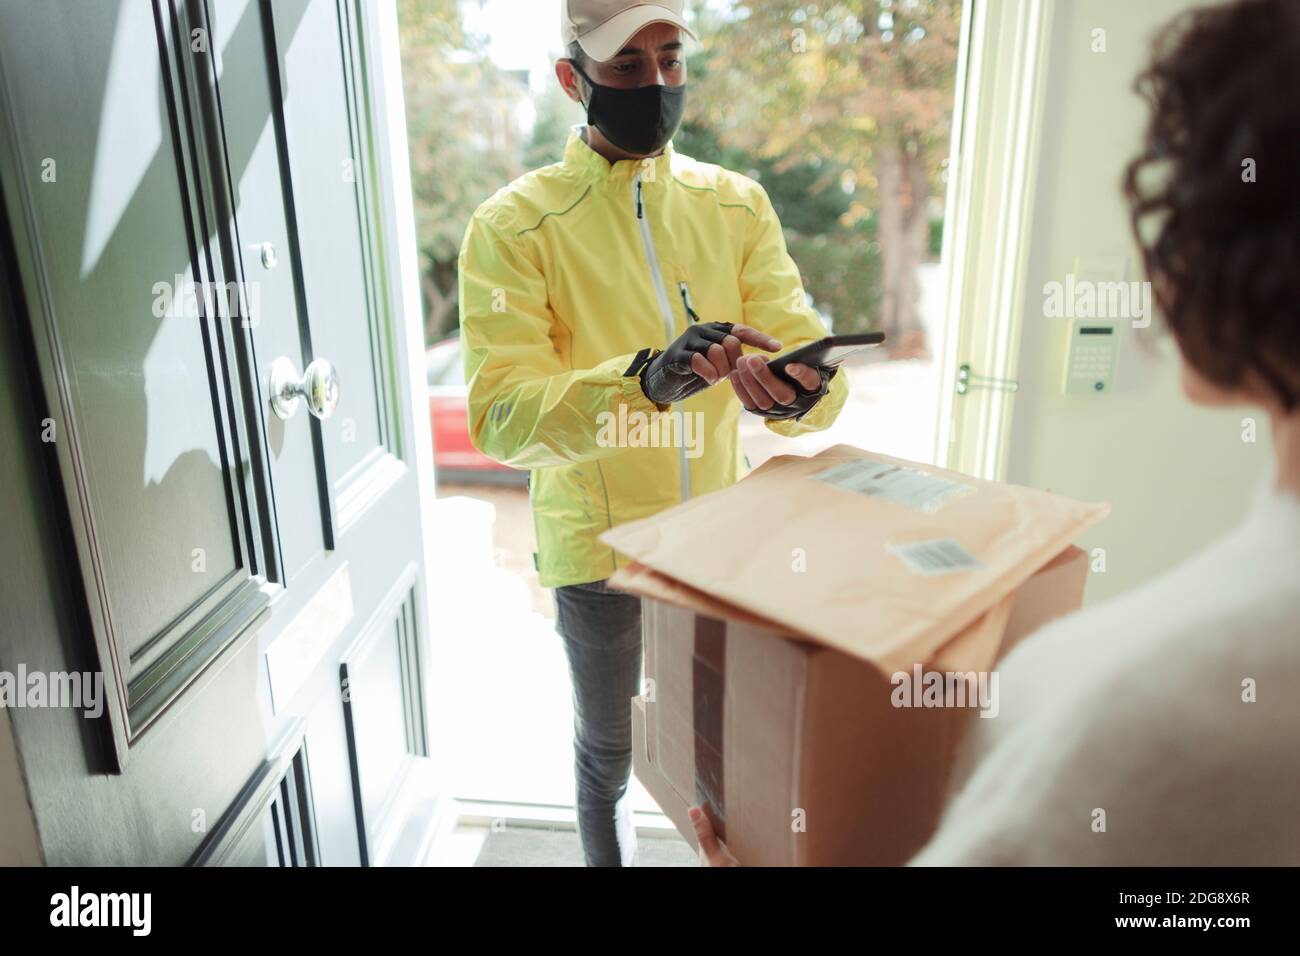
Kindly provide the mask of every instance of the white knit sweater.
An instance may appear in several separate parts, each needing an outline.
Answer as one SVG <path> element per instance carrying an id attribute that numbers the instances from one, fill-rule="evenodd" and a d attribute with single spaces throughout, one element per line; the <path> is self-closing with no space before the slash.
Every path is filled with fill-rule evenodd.
<path id="1" fill-rule="evenodd" d="M 935 836 L 911 864 L 1272 865 L 1300 865 L 1300 497 L 1263 489 L 1240 525 L 1212 546 L 1142 587 L 1054 622 L 1016 648 L 999 668 L 999 716 L 974 722 L 957 773 L 958 787 Z"/>

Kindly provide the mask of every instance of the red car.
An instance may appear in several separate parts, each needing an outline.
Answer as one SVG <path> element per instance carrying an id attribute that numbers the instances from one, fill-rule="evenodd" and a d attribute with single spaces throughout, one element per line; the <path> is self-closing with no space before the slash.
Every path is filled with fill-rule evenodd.
<path id="1" fill-rule="evenodd" d="M 433 437 L 435 465 L 438 480 L 454 483 L 526 484 L 528 473 L 497 463 L 473 447 L 468 430 L 467 390 L 464 381 L 458 334 L 434 343 L 426 352 L 427 385 Z"/>

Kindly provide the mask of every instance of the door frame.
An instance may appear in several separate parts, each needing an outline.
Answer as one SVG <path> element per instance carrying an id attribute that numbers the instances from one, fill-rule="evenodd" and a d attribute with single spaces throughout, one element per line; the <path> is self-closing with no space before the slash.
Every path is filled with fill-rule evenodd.
<path id="1" fill-rule="evenodd" d="M 7 707 L 0 707 L 0 866 L 44 866 L 46 860 L 29 792 L 27 774 L 18 749 L 18 738 Z M 8 335 L 8 340 L 0 340 L 0 375 L 13 375 L 24 389 L 30 385 L 18 371 L 20 362 L 19 349 L 11 349 L 21 330 L 18 291 L 15 287 L 17 277 L 11 267 L 12 254 L 3 209 L 3 196 L 0 196 L 0 337 Z M 8 623 L 8 608 L 0 609 L 0 619 Z M 0 658 L 0 670 L 9 667 L 9 661 Z M 31 351 L 24 346 L 22 352 Z"/>
<path id="2" fill-rule="evenodd" d="M 358 15 L 363 25 L 363 72 L 373 111 L 373 166 L 378 202 L 377 231 L 384 246 L 384 293 L 388 297 L 394 333 L 404 336 L 405 369 L 397 369 L 399 389 L 397 400 L 401 414 L 410 422 L 410 443 L 403 457 L 417 480 L 425 585 L 415 606 L 417 633 L 423 634 L 424 682 L 430 785 L 439 793 L 436 830 L 454 825 L 456 813 L 446 786 L 450 778 L 450 753 L 445 730 L 453 726 L 446 689 L 451 677 L 445 645 L 440 644 L 441 631 L 433 626 L 430 601 L 437 589 L 427 577 L 436 571 L 439 543 L 434 521 L 436 486 L 432 430 L 426 389 L 425 342 L 420 286 L 420 270 L 403 87 L 397 10 L 395 2 L 373 3 L 357 0 Z"/>
<path id="3" fill-rule="evenodd" d="M 1021 329 L 1028 299 L 1029 249 L 1048 71 L 1048 49 L 1055 0 L 967 0 L 962 48 L 959 54 L 957 95 L 943 246 L 946 286 L 944 352 L 940 368 L 939 420 L 936 430 L 935 463 L 988 481 L 1005 478 L 1018 366 Z M 969 371 L 968 391 L 958 395 L 957 385 L 963 366 Z"/>

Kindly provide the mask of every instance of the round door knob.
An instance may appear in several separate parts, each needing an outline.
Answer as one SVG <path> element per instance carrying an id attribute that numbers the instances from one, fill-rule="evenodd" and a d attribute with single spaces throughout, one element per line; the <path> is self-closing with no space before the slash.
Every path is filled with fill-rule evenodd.
<path id="1" fill-rule="evenodd" d="M 311 362 L 300 377 L 291 359 L 280 357 L 271 364 L 269 379 L 270 404 L 273 411 L 280 419 L 287 420 L 296 412 L 300 400 L 305 398 L 308 409 L 313 416 L 322 419 L 329 417 L 337 406 L 340 395 L 340 386 L 336 369 L 327 359 L 319 358 Z"/>

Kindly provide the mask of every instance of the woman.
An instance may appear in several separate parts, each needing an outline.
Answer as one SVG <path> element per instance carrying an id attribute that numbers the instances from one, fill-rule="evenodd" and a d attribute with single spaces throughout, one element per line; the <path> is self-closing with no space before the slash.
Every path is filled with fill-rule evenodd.
<path id="1" fill-rule="evenodd" d="M 1227 536 L 1157 579 L 1121 597 L 1057 620 L 1010 654 L 1000 669 L 1001 713 L 996 720 L 976 721 L 962 763 L 970 768 L 930 842 L 912 864 L 1300 865 L 1300 186 L 1300 4 L 1290 0 L 1245 0 L 1185 14 L 1157 41 L 1153 64 L 1137 84 L 1153 110 L 1142 153 L 1129 165 L 1124 183 L 1135 233 L 1158 304 L 1182 356 L 1182 390 L 1196 404 L 1262 409 L 1271 422 L 1276 468 L 1243 521 Z M 704 860 L 713 866 L 730 863 L 704 816 L 692 808 Z"/>

